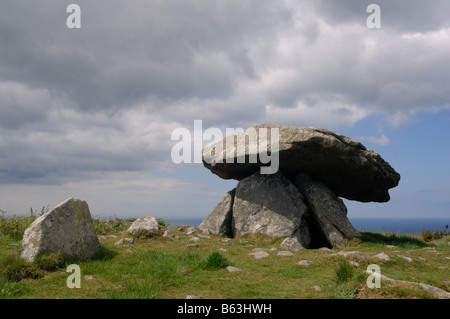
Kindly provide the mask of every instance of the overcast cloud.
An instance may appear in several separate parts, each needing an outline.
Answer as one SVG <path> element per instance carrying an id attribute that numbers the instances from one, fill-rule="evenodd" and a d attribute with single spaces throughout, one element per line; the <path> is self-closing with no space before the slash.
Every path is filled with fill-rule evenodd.
<path id="1" fill-rule="evenodd" d="M 98 1 L 2 0 L 0 21 L 0 185 L 66 185 L 77 182 L 85 192 L 90 187 L 98 189 L 100 180 L 108 181 L 109 186 L 120 180 L 121 190 L 125 179 L 137 179 L 145 172 L 153 175 L 154 181 L 169 194 L 175 185 L 190 185 L 173 175 L 162 176 L 177 169 L 170 159 L 172 129 L 181 126 L 191 128 L 195 119 L 202 119 L 204 127 L 246 127 L 261 123 L 318 126 L 336 129 L 352 126 L 372 116 L 379 116 L 377 136 L 362 136 L 360 140 L 386 146 L 392 143 L 384 128 L 400 127 L 418 112 L 436 112 L 450 107 L 450 19 L 450 1 L 410 1 L 240 0 L 198 0 L 174 1 L 118 0 Z M 78 30 L 66 28 L 66 8 L 72 2 L 81 6 L 82 28 Z M 382 29 L 370 29 L 366 27 L 367 5 L 376 2 L 382 9 Z"/>

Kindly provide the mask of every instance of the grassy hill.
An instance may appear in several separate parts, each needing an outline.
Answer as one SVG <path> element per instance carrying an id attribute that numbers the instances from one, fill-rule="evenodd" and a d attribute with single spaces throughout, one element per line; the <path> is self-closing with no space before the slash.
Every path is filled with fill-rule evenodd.
<path id="1" fill-rule="evenodd" d="M 420 234 L 401 235 L 366 232 L 362 232 L 362 236 L 331 250 L 325 249 L 304 250 L 287 255 L 278 255 L 283 238 L 273 238 L 259 234 L 247 235 L 229 240 L 216 235 L 207 235 L 186 226 L 169 227 L 160 219 L 160 232 L 142 232 L 133 236 L 125 232 L 131 220 L 112 219 L 108 221 L 93 220 L 104 250 L 97 257 L 84 261 L 75 261 L 59 254 L 44 255 L 33 263 L 26 263 L 19 258 L 21 246 L 20 239 L 33 217 L 0 219 L 0 298 L 34 298 L 38 299 L 57 298 L 80 299 L 171 298 L 182 299 L 192 295 L 201 298 L 250 299 L 254 298 L 271 299 L 341 299 L 446 298 L 435 291 L 446 294 L 450 291 L 450 255 L 449 236 L 425 242 Z M 381 274 L 396 281 L 381 280 L 381 288 L 369 288 L 366 283 L 369 275 L 366 271 L 369 264 L 378 264 Z M 65 271 L 70 263 L 79 265 L 81 272 L 81 288 L 68 288 L 67 281 L 71 273 Z M 260 259 L 248 254 L 264 250 L 269 256 Z M 389 256 L 389 262 L 375 257 L 380 252 Z M 172 232 L 172 238 L 162 236 L 166 228 Z M 301 260 L 312 262 L 308 267 L 297 264 Z M 228 271 L 227 266 L 234 266 L 239 271 Z"/>

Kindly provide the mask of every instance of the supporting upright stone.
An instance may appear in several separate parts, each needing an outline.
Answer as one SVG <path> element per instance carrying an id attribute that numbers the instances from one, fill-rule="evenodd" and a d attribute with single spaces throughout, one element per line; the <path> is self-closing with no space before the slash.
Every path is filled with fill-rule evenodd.
<path id="1" fill-rule="evenodd" d="M 235 188 L 225 194 L 222 199 L 209 215 L 208 215 L 198 227 L 201 230 L 207 233 L 219 234 L 220 235 L 230 237 L 232 236 L 232 210 L 234 202 L 235 192 Z"/>
<path id="2" fill-rule="evenodd" d="M 343 201 L 339 198 L 329 189 L 322 183 L 313 180 L 308 176 L 304 174 L 299 174 L 295 180 L 295 184 L 304 197 L 307 204 L 310 209 L 310 214 L 311 218 L 310 227 L 311 231 L 319 232 L 326 238 L 328 246 L 335 247 L 344 241 L 344 239 L 350 239 L 360 235 L 351 224 L 347 217 L 347 209 Z"/>
<path id="3" fill-rule="evenodd" d="M 233 236 L 240 236 L 247 233 L 261 233 L 276 237 L 295 237 L 303 247 L 309 247 L 310 241 L 310 234 L 306 223 L 307 211 L 307 207 L 303 201 L 303 197 L 293 184 L 281 173 L 263 175 L 258 172 L 238 182 L 236 189 L 235 198 L 233 208 Z"/>

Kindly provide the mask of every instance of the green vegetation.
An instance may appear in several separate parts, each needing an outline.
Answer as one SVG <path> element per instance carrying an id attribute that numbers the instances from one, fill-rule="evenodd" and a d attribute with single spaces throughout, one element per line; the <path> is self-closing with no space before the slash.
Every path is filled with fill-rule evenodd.
<path id="1" fill-rule="evenodd" d="M 228 259 L 218 252 L 213 252 L 206 258 L 203 264 L 203 268 L 207 270 L 216 270 L 224 268 L 231 265 L 230 261 Z"/>
<path id="2" fill-rule="evenodd" d="M 164 232 L 162 229 L 156 230 L 146 230 L 142 229 L 128 235 L 130 235 L 137 239 L 143 240 L 161 236 Z"/>
<path id="3" fill-rule="evenodd" d="M 93 219 L 93 222 L 97 235 L 103 235 L 118 234 L 128 229 L 129 227 L 135 220 L 134 218 L 130 219 L 110 218 L 107 220 L 102 220 L 100 217 Z"/>
<path id="4" fill-rule="evenodd" d="M 37 216 L 30 212 L 30 216 L 15 216 L 7 218 L 3 212 L 0 222 L 0 298 L 106 298 L 110 299 L 143 298 L 184 298 L 188 295 L 195 295 L 201 298 L 222 298 L 226 299 L 241 298 L 324 298 L 347 299 L 382 298 L 386 299 L 403 298 L 437 298 L 417 285 L 383 282 L 380 289 L 366 287 L 367 276 L 366 269 L 369 264 L 378 264 L 383 275 L 395 279 L 432 285 L 446 291 L 450 291 L 450 263 L 446 257 L 450 257 L 449 235 L 445 233 L 439 238 L 428 241 L 420 234 L 405 235 L 367 232 L 361 232 L 361 237 L 347 242 L 331 251 L 319 249 L 303 250 L 290 256 L 276 256 L 283 239 L 257 234 L 251 234 L 228 240 L 216 235 L 209 235 L 192 245 L 192 235 L 186 235 L 182 228 L 170 228 L 175 238 L 166 238 L 162 236 L 167 224 L 161 219 L 157 220 L 161 230 L 134 234 L 134 243 L 130 245 L 127 241 L 117 244 L 120 239 L 131 237 L 127 230 L 132 221 L 113 218 L 106 220 L 94 219 L 94 224 L 102 245 L 102 252 L 89 260 L 77 261 L 59 253 L 54 253 L 41 256 L 32 263 L 26 262 L 19 257 L 23 232 Z M 71 289 L 66 286 L 66 280 L 70 274 L 66 272 L 67 266 L 73 263 L 79 264 L 81 271 L 81 289 Z M 355 256 L 345 257 L 333 254 L 340 251 L 357 251 L 362 253 L 367 260 L 361 260 Z M 249 255 L 255 248 L 262 249 L 269 253 L 269 257 L 257 259 Z M 388 261 L 375 258 L 381 251 L 390 256 Z M 313 261 L 309 268 L 297 264 L 300 260 Z M 230 265 L 238 267 L 242 271 L 230 272 L 225 268 Z M 397 255 L 409 256 L 413 261 L 409 262 Z"/>
<path id="5" fill-rule="evenodd" d="M 414 249 L 419 248 L 428 247 L 429 245 L 425 243 L 420 239 L 408 236 L 400 236 L 396 234 L 389 234 L 366 232 L 360 232 L 361 234 L 360 240 L 364 243 L 369 243 L 381 245 L 391 245 L 400 247 L 405 248 Z"/>
<path id="6" fill-rule="evenodd" d="M 429 242 L 433 240 L 438 240 L 444 237 L 447 233 L 446 231 L 440 231 L 438 230 L 434 232 L 427 230 L 423 230 L 422 233 L 423 240 L 426 242 Z M 447 224 L 446 226 L 448 226 Z"/>
<path id="7" fill-rule="evenodd" d="M 336 276 L 336 280 L 337 284 L 345 283 L 351 279 L 354 273 L 354 271 L 349 262 L 345 259 L 344 259 L 339 262 L 339 267 L 335 270 Z"/>

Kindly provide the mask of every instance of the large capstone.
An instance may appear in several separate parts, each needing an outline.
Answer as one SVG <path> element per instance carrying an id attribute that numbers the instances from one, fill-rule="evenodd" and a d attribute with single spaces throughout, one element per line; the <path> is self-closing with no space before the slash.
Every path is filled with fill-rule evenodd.
<path id="1" fill-rule="evenodd" d="M 25 231 L 23 240 L 21 256 L 25 260 L 30 262 L 34 261 L 36 257 L 42 254 L 56 252 L 65 254 L 77 259 L 86 259 L 92 257 L 101 250 L 101 246 L 95 231 L 88 205 L 85 201 L 73 198 L 69 198 L 58 205 L 50 211 L 36 219 Z"/>
<path id="2" fill-rule="evenodd" d="M 278 125 L 258 125 L 235 134 L 231 135 L 216 143 L 206 146 L 202 152 L 203 165 L 220 178 L 242 180 L 260 170 L 262 166 L 268 166 L 260 159 L 267 159 L 267 155 L 276 156 L 272 151 L 272 145 L 276 145 L 276 139 L 272 140 L 271 129 L 277 129 L 279 133 L 278 146 L 278 153 L 279 169 L 293 181 L 298 174 L 303 173 L 327 186 L 336 196 L 363 202 L 387 202 L 390 198 L 388 190 L 398 185 L 400 176 L 381 156 L 372 150 L 368 149 L 360 143 L 350 138 L 322 128 L 282 126 Z"/>

